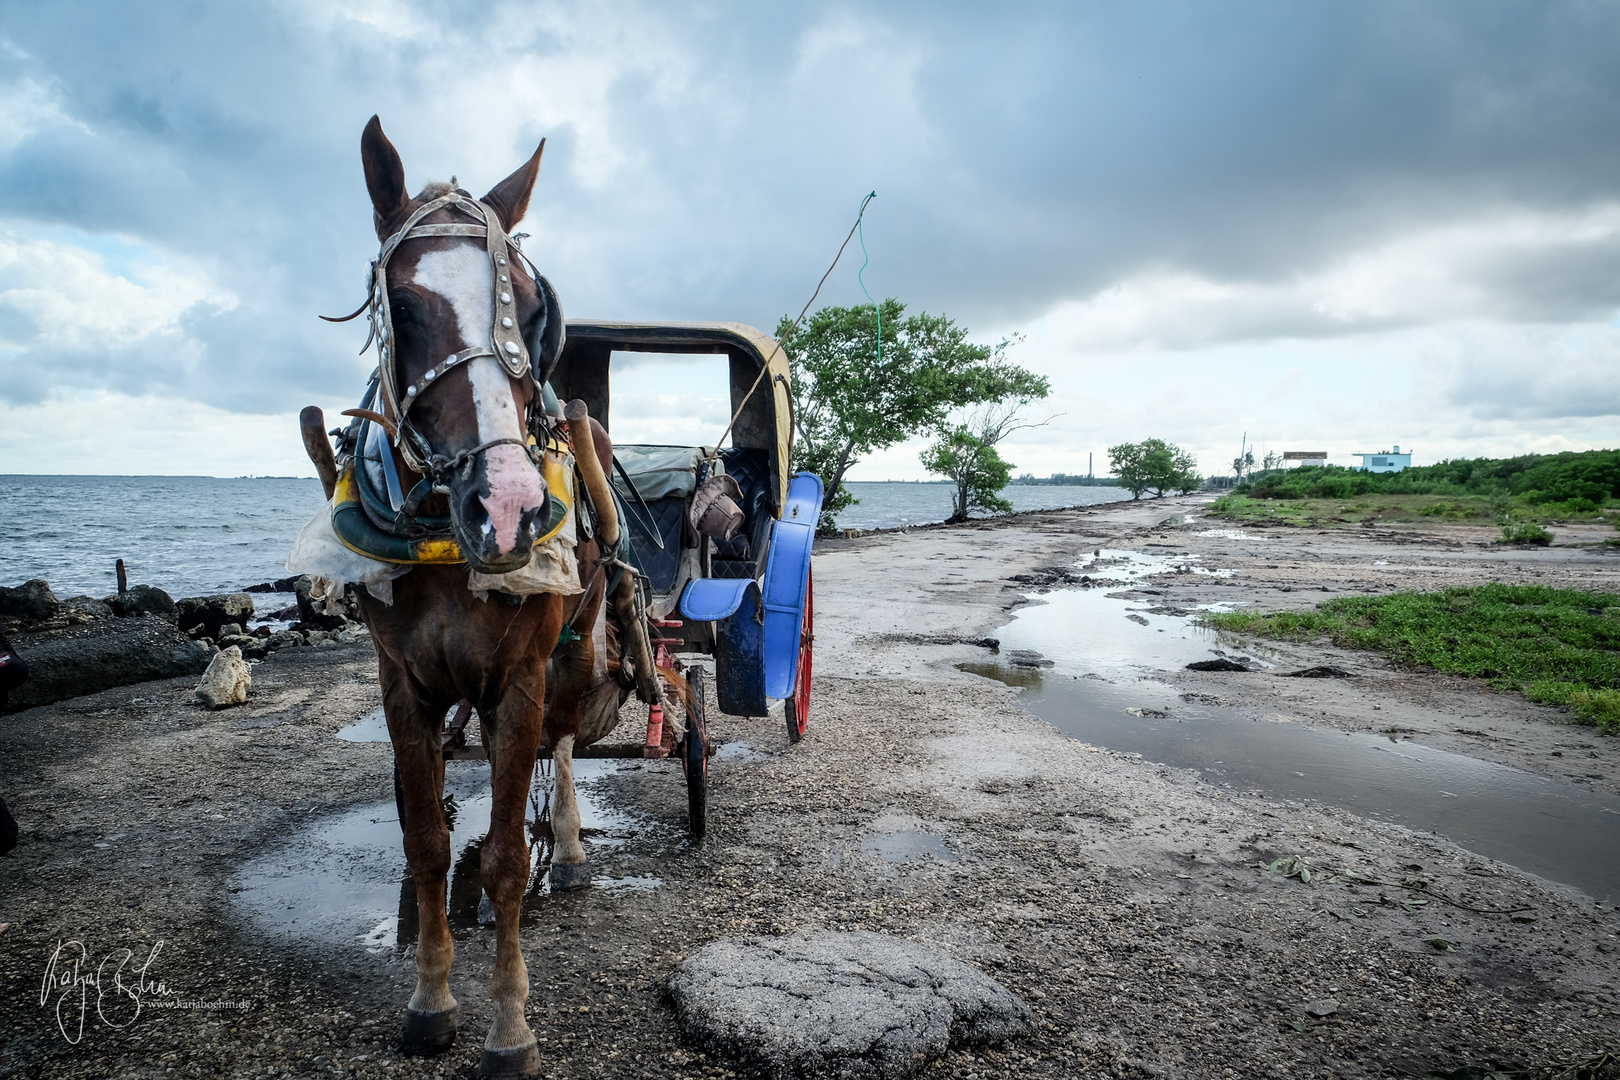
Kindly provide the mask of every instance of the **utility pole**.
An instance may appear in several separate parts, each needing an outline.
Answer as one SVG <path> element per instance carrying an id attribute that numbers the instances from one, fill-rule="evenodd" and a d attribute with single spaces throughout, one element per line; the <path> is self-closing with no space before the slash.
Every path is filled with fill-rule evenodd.
<path id="1" fill-rule="evenodd" d="M 1093 456 L 1094 452 L 1088 452 L 1088 480 L 1094 479 L 1093 462 Z"/>

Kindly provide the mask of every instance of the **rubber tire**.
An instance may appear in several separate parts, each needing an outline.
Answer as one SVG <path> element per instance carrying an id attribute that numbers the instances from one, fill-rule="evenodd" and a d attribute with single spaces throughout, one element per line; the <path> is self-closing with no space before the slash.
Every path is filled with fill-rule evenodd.
<path id="1" fill-rule="evenodd" d="M 690 834 L 694 840 L 701 840 L 706 836 L 707 757 L 708 741 L 706 732 L 705 673 L 702 669 L 692 669 L 687 677 L 696 705 L 695 715 L 687 716 L 687 732 L 680 749 L 688 793 Z"/>
<path id="2" fill-rule="evenodd" d="M 807 574 L 802 629 L 794 694 L 783 703 L 789 742 L 797 744 L 807 731 L 812 675 L 814 611 L 813 606 L 813 567 Z"/>

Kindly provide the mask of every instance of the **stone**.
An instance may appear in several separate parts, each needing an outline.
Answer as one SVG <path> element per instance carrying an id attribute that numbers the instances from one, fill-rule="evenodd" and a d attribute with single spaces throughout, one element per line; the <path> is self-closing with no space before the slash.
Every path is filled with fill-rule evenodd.
<path id="1" fill-rule="evenodd" d="M 194 692 L 195 700 L 209 708 L 216 710 L 244 703 L 252 684 L 251 669 L 244 659 L 240 648 L 231 645 L 214 655 Z"/>
<path id="2" fill-rule="evenodd" d="M 251 595 L 242 592 L 183 598 L 177 603 L 177 621 L 181 630 L 196 636 L 205 636 L 218 639 L 224 636 L 227 624 L 238 624 L 237 634 L 254 614 L 254 604 Z"/>
<path id="3" fill-rule="evenodd" d="M 272 650 L 290 647 L 297 647 L 305 644 L 305 639 L 300 633 L 290 630 L 276 631 L 263 641 L 264 646 Z"/>
<path id="4" fill-rule="evenodd" d="M 746 1069 L 778 1078 L 836 1077 L 851 1080 L 895 1080 L 909 1076 L 950 1048 L 1004 1041 L 1028 1031 L 1033 1017 L 1025 1002 L 973 967 L 909 940 L 866 932 L 818 932 L 777 938 L 753 937 L 721 939 L 692 953 L 670 980 L 669 990 L 684 1032 L 702 1049 L 740 1059 Z"/>
<path id="5" fill-rule="evenodd" d="M 63 611 L 86 619 L 105 618 L 113 618 L 114 614 L 110 606 L 104 602 L 88 596 L 81 595 L 65 599 L 61 602 Z"/>
<path id="6" fill-rule="evenodd" d="M 181 634 L 172 622 L 160 616 L 147 615 L 124 618 L 103 618 L 44 632 L 13 634 L 10 640 L 31 671 L 27 682 L 10 692 L 8 710 L 24 709 L 134 683 L 185 676 L 195 677 L 207 668 L 213 649 Z"/>
<path id="7" fill-rule="evenodd" d="M 130 618 L 145 615 L 175 616 L 177 607 L 173 599 L 164 590 L 148 585 L 133 585 L 125 592 L 113 594 L 103 600 L 118 618 Z"/>
<path id="8" fill-rule="evenodd" d="M 245 659 L 263 659 L 269 650 L 267 641 L 253 636 L 239 634 L 222 636 L 218 642 L 220 649 L 237 648 Z"/>
<path id="9" fill-rule="evenodd" d="M 62 606 L 46 581 L 42 579 L 34 579 L 14 588 L 0 587 L 0 616 L 10 616 L 20 620 L 26 624 L 39 622 L 55 617 Z"/>
<path id="10" fill-rule="evenodd" d="M 1305 1005 L 1303 1010 L 1308 1014 L 1319 1017 L 1325 1017 L 1337 1013 L 1340 1004 L 1334 999 L 1328 998 L 1314 1001 Z"/>
<path id="11" fill-rule="evenodd" d="M 354 599 L 352 589 L 345 589 L 343 598 L 334 605 L 325 600 L 316 601 L 310 598 L 311 579 L 305 574 L 294 581 L 300 627 L 305 630 L 325 630 L 340 629 L 350 621 L 360 619 L 358 607 Z M 335 607 L 337 611 L 329 611 L 328 607 Z"/>
<path id="12" fill-rule="evenodd" d="M 239 636 L 243 636 L 245 632 L 241 624 L 236 622 L 232 622 L 224 624 L 220 628 L 217 637 L 222 640 L 228 637 Z"/>

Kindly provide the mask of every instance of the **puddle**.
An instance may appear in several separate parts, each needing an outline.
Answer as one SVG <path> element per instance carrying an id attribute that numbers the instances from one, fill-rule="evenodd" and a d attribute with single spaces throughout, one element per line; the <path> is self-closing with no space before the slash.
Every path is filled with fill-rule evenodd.
<path id="1" fill-rule="evenodd" d="M 721 744 L 715 751 L 712 761 L 738 764 L 743 763 L 759 763 L 767 760 L 771 756 L 756 749 L 748 741 L 736 740 Z"/>
<path id="2" fill-rule="evenodd" d="M 415 889 L 407 868 L 394 803 L 391 799 L 313 818 L 288 839 L 241 868 L 233 900 L 240 910 L 274 933 L 382 952 L 415 940 L 417 919 Z M 480 847 L 488 828 L 492 798 L 487 763 L 482 761 L 446 762 L 445 793 L 455 795 L 458 807 L 451 839 L 453 861 L 448 890 L 448 906 L 452 928 L 476 927 L 482 889 L 479 873 Z M 587 852 L 594 857 L 619 845 L 639 827 L 635 817 L 603 807 L 591 796 L 597 779 L 620 768 L 616 760 L 586 759 L 575 762 L 576 790 Z M 526 919 L 544 902 L 550 887 L 544 874 L 535 872 L 523 904 Z M 651 889 L 661 883 L 655 878 L 596 879 L 606 888 Z M 530 843 L 537 858 L 542 844 Z M 350 728 L 368 723 L 369 715 Z"/>
<path id="3" fill-rule="evenodd" d="M 1188 617 L 1142 613 L 1131 601 L 1152 599 L 1134 591 L 1128 599 L 1111 599 L 1100 590 L 1066 590 L 1039 595 L 1040 605 L 1020 609 L 1012 623 L 996 631 L 1004 655 L 1022 649 L 1054 661 L 1052 668 L 1016 667 L 1000 658 L 959 665 L 961 669 L 1025 689 L 1019 704 L 1073 738 L 1175 767 L 1199 770 L 1210 783 L 1284 798 L 1313 800 L 1419 830 L 1438 832 L 1462 846 L 1608 901 L 1620 896 L 1620 831 L 1607 824 L 1606 814 L 1620 813 L 1620 801 L 1578 785 L 1402 740 L 1310 727 L 1302 719 L 1274 713 L 1254 721 L 1184 700 L 1154 674 L 1220 655 L 1274 664 L 1287 658 L 1280 652 L 1260 653 L 1192 625 Z M 1184 557 L 1143 556 L 1109 568 L 1132 581 L 1143 579 L 1143 560 L 1165 567 L 1184 561 Z"/>
<path id="4" fill-rule="evenodd" d="M 354 742 L 381 742 L 386 743 L 390 741 L 384 710 L 379 706 L 358 720 L 339 730 L 336 734 L 337 739 Z"/>
<path id="5" fill-rule="evenodd" d="M 864 853 L 875 854 L 888 863 L 906 863 L 921 860 L 931 856 L 945 862 L 955 862 L 956 858 L 944 839 L 934 834 L 919 830 L 904 830 L 891 833 L 869 833 L 863 838 L 861 848 Z"/>

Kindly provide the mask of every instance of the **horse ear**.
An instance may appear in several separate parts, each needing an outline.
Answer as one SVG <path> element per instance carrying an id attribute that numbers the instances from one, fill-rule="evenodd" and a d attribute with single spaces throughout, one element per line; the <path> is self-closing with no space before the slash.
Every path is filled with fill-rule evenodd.
<path id="1" fill-rule="evenodd" d="M 386 225 L 396 217 L 409 201 L 406 194 L 403 164 L 398 152 L 383 132 L 379 117 L 374 115 L 364 129 L 361 146 L 362 159 L 368 190 L 373 204 L 379 236 L 384 234 Z"/>
<path id="2" fill-rule="evenodd" d="M 545 143 L 544 138 L 528 162 L 494 187 L 481 200 L 497 212 L 505 231 L 510 232 L 526 214 L 533 188 L 537 179 Z"/>

